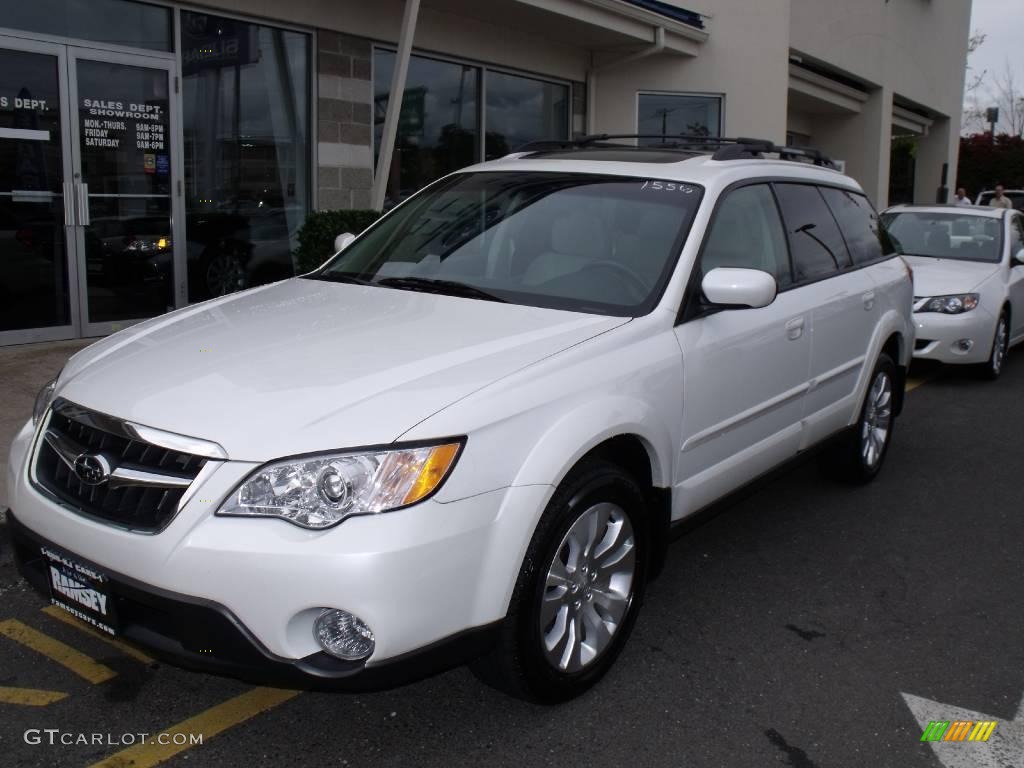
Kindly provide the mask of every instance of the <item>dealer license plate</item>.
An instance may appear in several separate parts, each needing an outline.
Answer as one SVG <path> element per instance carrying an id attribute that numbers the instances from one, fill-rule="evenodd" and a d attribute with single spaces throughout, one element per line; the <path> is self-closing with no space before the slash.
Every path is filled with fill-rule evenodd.
<path id="1" fill-rule="evenodd" d="M 52 603 L 93 626 L 111 635 L 118 633 L 113 598 L 109 590 L 109 579 L 103 574 L 76 561 L 72 558 L 43 546 L 41 550 L 46 567 Z"/>

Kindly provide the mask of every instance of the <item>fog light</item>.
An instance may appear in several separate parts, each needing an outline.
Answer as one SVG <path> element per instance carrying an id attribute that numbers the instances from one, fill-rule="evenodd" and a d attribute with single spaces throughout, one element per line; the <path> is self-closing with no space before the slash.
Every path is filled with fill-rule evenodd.
<path id="1" fill-rule="evenodd" d="M 371 655 L 375 646 L 374 635 L 368 626 L 359 618 L 343 610 L 337 609 L 325 609 L 316 619 L 313 630 L 314 637 L 325 652 L 342 659 L 354 661 L 364 659 Z"/>
<path id="2" fill-rule="evenodd" d="M 965 353 L 970 351 L 973 345 L 973 341 L 970 339 L 961 339 L 954 343 L 954 347 L 956 351 Z"/>

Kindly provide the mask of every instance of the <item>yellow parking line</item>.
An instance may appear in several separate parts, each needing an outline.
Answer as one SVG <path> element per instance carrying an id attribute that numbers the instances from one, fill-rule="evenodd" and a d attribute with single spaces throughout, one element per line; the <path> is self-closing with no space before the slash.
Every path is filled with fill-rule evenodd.
<path id="1" fill-rule="evenodd" d="M 154 663 L 154 659 L 134 647 L 92 627 L 66 611 L 54 605 L 50 605 L 41 610 L 47 615 L 96 638 L 116 648 L 126 655 L 146 664 Z"/>
<path id="2" fill-rule="evenodd" d="M 0 622 L 0 633 L 62 665 L 79 676 L 94 684 L 102 683 L 116 676 L 115 672 L 75 649 L 28 626 L 17 620 L 10 619 Z"/>
<path id="3" fill-rule="evenodd" d="M 927 379 L 921 378 L 909 378 L 906 380 L 905 391 L 910 392 L 923 384 L 927 382 Z"/>
<path id="4" fill-rule="evenodd" d="M 296 697 L 299 691 L 268 688 L 254 688 L 163 731 L 155 736 L 151 736 L 148 743 L 131 746 L 94 764 L 89 768 L 150 768 L 195 745 L 191 743 L 193 736 L 202 736 L 202 743 L 223 731 Z M 185 742 L 161 744 L 160 740 Z"/>
<path id="5" fill-rule="evenodd" d="M 69 694 L 61 692 L 23 688 L 6 687 L 0 686 L 0 703 L 30 706 L 45 706 L 66 698 Z"/>

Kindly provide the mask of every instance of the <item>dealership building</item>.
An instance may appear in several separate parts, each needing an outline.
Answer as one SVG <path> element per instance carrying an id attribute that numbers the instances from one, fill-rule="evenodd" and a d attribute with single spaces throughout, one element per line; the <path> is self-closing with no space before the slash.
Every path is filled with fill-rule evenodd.
<path id="1" fill-rule="evenodd" d="M 874 203 L 935 201 L 945 170 L 954 182 L 971 5 L 969 0 L 379 0 L 217 0 L 204 4 L 123 0 L 35 0 L 4 3 L 0 26 L 0 345 L 102 335 L 177 307 L 293 274 L 297 231 L 310 210 L 387 208 L 448 171 L 514 151 L 528 142 L 602 133 L 750 136 L 820 148 L 860 182 Z"/>

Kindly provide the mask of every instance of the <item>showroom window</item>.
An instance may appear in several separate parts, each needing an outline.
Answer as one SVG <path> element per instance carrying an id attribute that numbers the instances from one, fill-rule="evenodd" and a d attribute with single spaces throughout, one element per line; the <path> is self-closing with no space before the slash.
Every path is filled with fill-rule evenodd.
<path id="1" fill-rule="evenodd" d="M 10 28 L 101 43 L 160 51 L 173 51 L 172 8 L 120 0 L 32 0 L 28 2 L 5 3 L 0 26 Z"/>
<path id="2" fill-rule="evenodd" d="M 296 234 L 310 209 L 310 39 L 308 34 L 206 14 L 182 11 L 181 17 L 187 254 L 190 301 L 197 301 L 293 275 L 292 255 Z"/>
<path id="3" fill-rule="evenodd" d="M 488 158 L 499 157 L 530 141 L 568 138 L 570 93 L 569 85 L 495 71 L 481 66 L 414 55 L 410 60 L 387 189 L 386 206 L 390 207 L 429 183 L 453 171 Z M 374 103 L 373 108 L 375 163 L 383 132 L 396 56 L 392 50 L 376 49 L 374 53 Z M 481 143 L 481 123 L 486 131 L 485 141 Z"/>
<path id="4" fill-rule="evenodd" d="M 428 183 L 454 170 L 475 163 L 479 155 L 479 67 L 411 55 L 387 189 L 389 203 L 400 201 Z M 374 134 L 375 148 L 380 146 L 396 55 L 392 51 L 376 50 L 374 57 Z"/>
<path id="5" fill-rule="evenodd" d="M 722 97 L 710 95 L 655 93 L 640 93 L 638 97 L 638 134 L 670 135 L 721 136 Z M 658 138 L 640 139 L 640 144 L 657 144 Z"/>
<path id="6" fill-rule="evenodd" d="M 486 74 L 485 86 L 486 118 L 485 159 L 494 159 L 515 151 L 529 142 L 546 139 L 568 139 L 569 86 L 490 70 Z"/>

